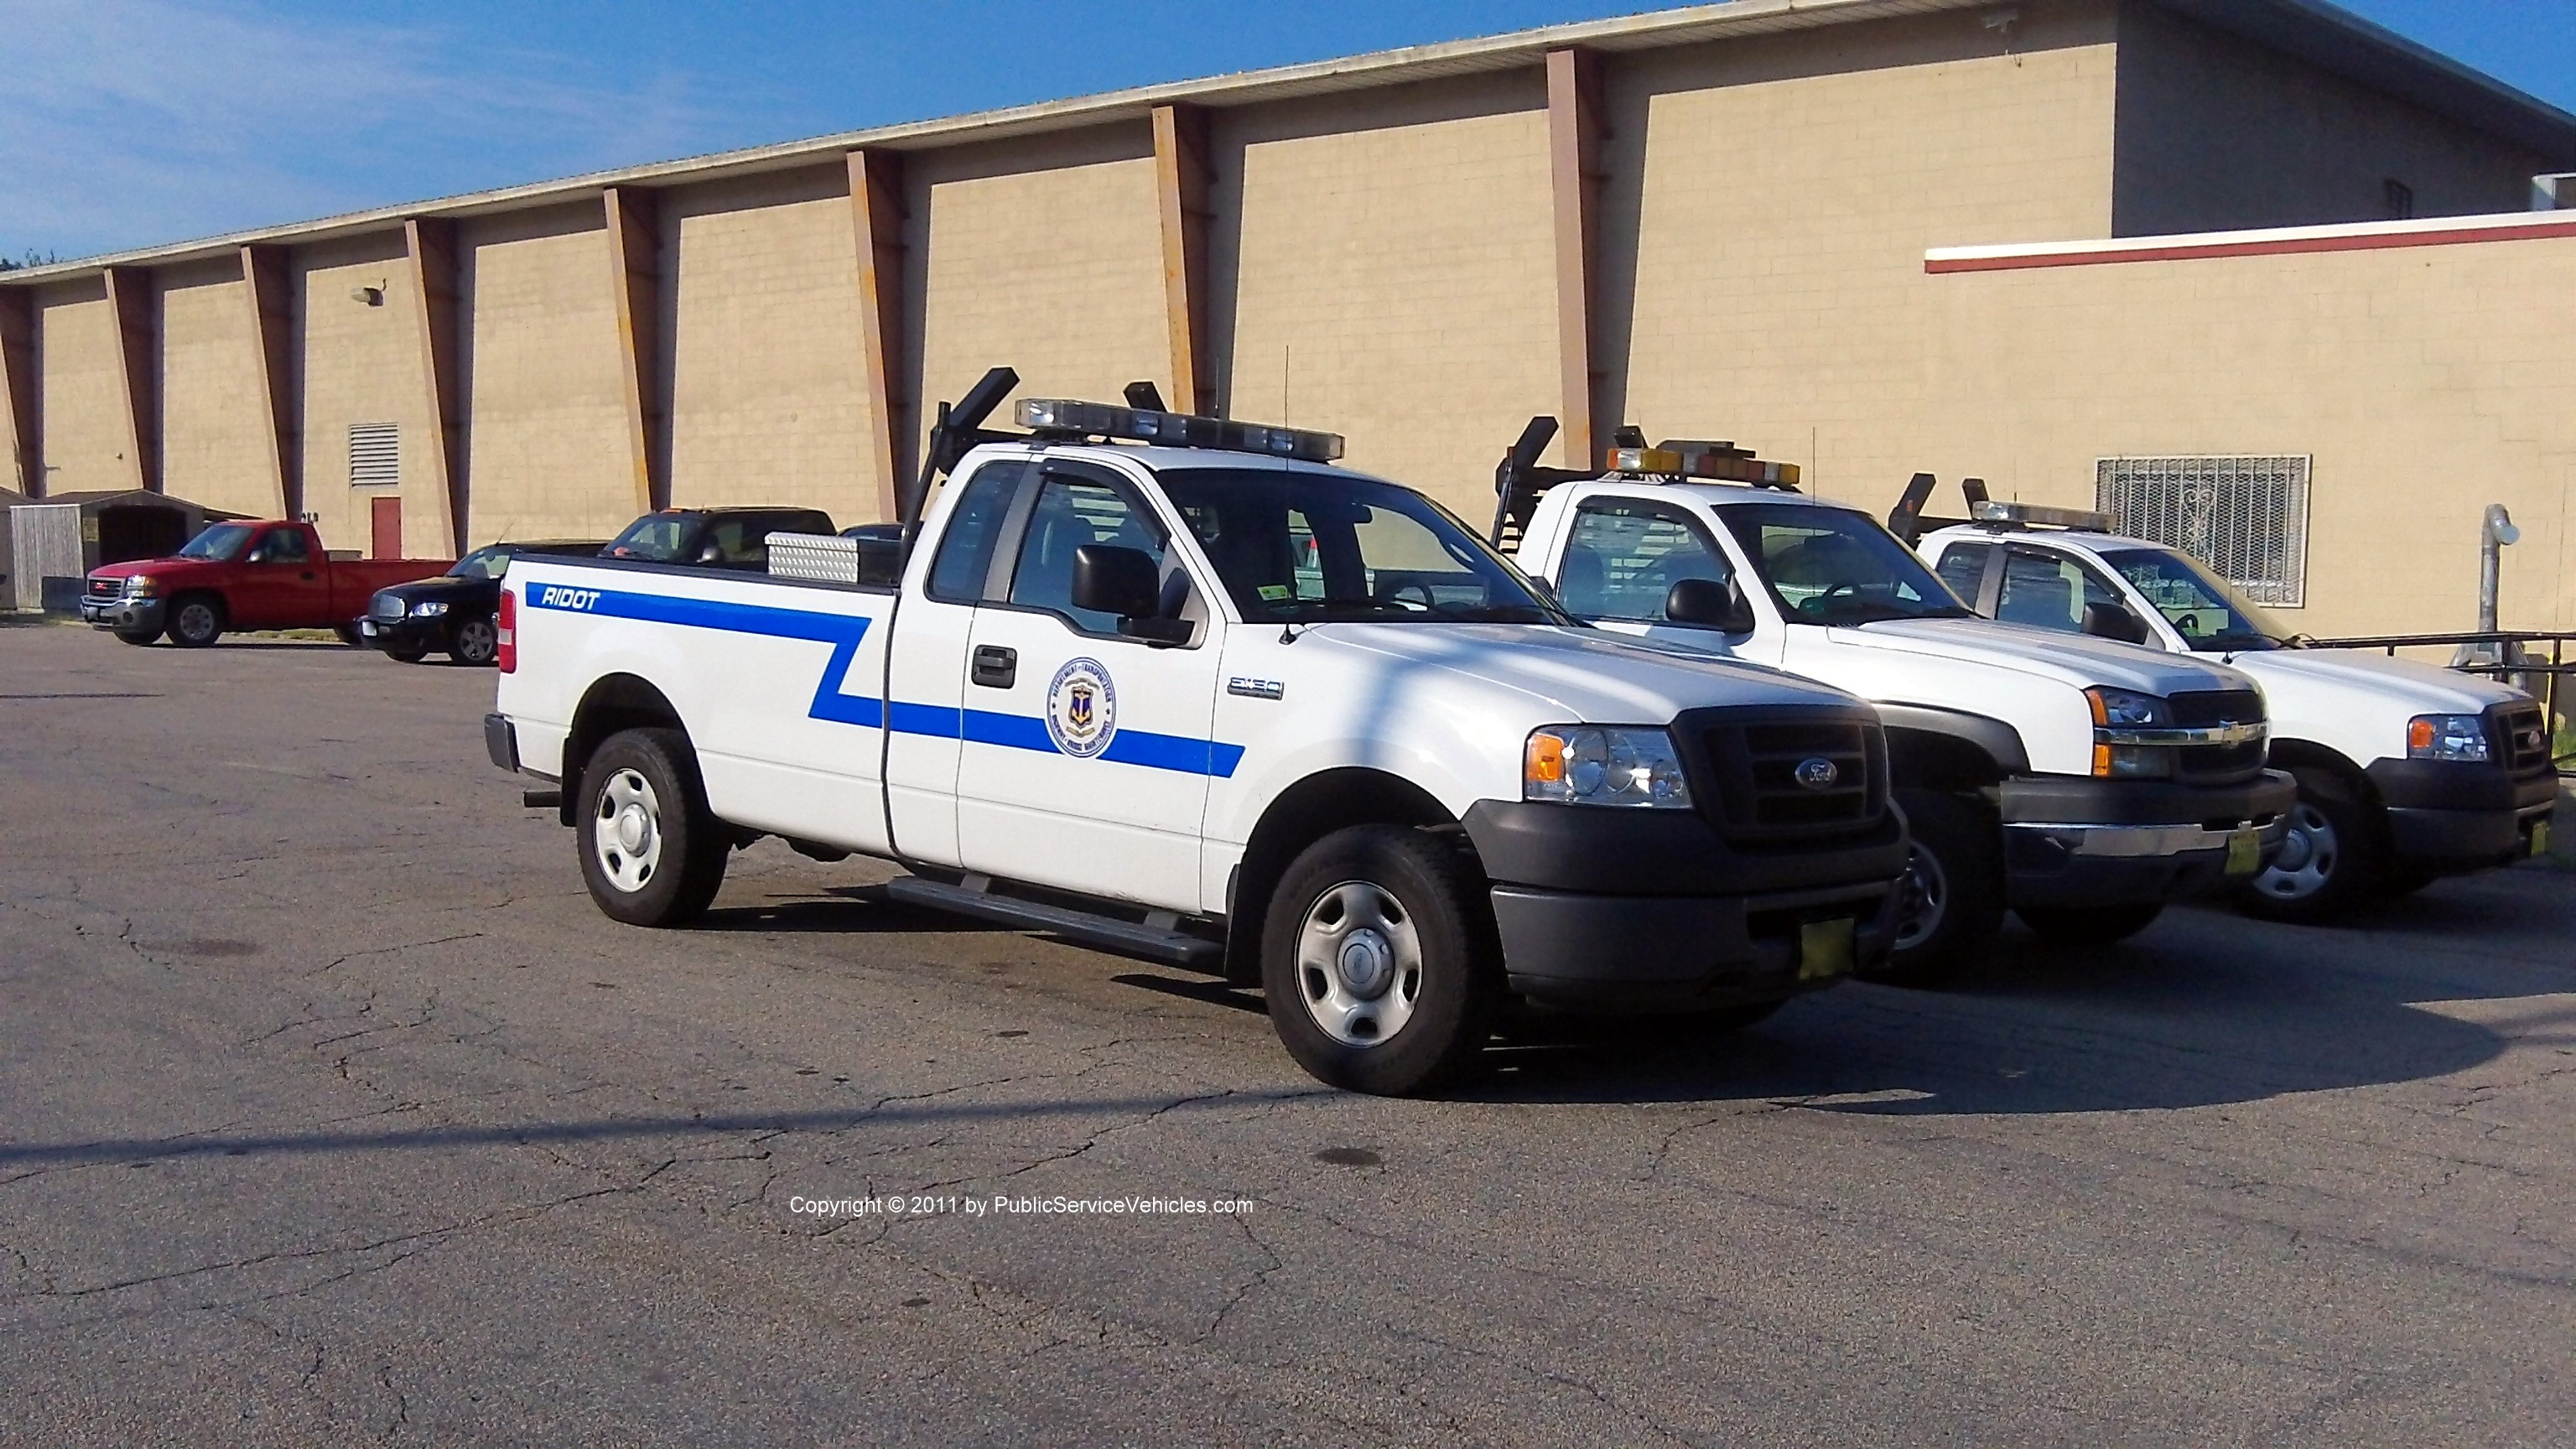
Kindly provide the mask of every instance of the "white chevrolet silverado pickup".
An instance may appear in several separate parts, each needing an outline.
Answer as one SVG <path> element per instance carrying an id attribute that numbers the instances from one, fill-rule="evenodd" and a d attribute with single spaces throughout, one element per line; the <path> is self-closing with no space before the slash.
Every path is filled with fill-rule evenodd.
<path id="1" fill-rule="evenodd" d="M 1890 959 L 1864 973 L 1905 985 L 1936 985 L 1988 950 L 2008 907 L 2042 935 L 2086 944 L 2114 941 L 2145 928 L 2168 903 L 2259 872 L 2282 842 L 2293 793 L 2289 777 L 2265 770 L 2267 718 L 2252 680 L 2207 658 L 2011 627 L 1978 617 L 1873 517 L 1796 492 L 1793 466 L 1764 463 L 1724 442 L 1614 448 L 1609 471 L 1542 469 L 1535 462 L 1556 424 L 1534 419 L 1498 470 L 1497 544 L 1517 531 L 1519 565 L 1548 581 L 1565 610 L 1602 628 L 1785 669 L 1871 700 L 1886 726 L 1894 787 L 1914 845 Z"/>
<path id="2" fill-rule="evenodd" d="M 1131 407 L 1023 400 L 1020 435 L 980 427 L 1017 378 L 998 368 L 933 433 L 932 471 L 947 474 L 891 581 L 863 582 L 854 540 L 774 540 L 768 576 L 614 560 L 528 559 L 507 579 L 497 709 L 485 726 L 494 762 L 555 783 L 593 899 L 621 922 L 678 925 L 709 906 L 731 849 L 768 833 L 824 860 L 857 853 L 902 863 L 895 896 L 1256 982 L 1290 1054 L 1322 1081 L 1380 1094 L 1429 1091 L 1472 1063 L 1507 1001 L 1691 1013 L 1742 1022 L 1883 956 L 1906 850 L 1876 715 L 1849 695 L 1787 675 L 1577 626 L 1457 519 L 1412 490 L 1328 465 L 1339 439 Z"/>
<path id="3" fill-rule="evenodd" d="M 2174 656 L 2216 658 L 2258 681 L 2272 719 L 2271 763 L 2294 775 L 2299 792 L 2283 850 L 2263 872 L 2240 885 L 2237 899 L 2253 915 L 2303 922 L 2336 920 L 2374 899 L 2417 889 L 2431 881 L 2544 853 L 2559 787 L 2541 704 L 2511 685 L 2362 651 L 2311 647 L 2195 559 L 2165 545 L 2117 534 L 2106 516 L 1971 499 L 1978 519 L 1935 528 L 1917 547 L 1962 599 L 1990 617 L 2063 634 L 2082 632 L 2090 608 L 2095 626 Z M 1919 520 L 1919 477 L 1896 521 Z"/>

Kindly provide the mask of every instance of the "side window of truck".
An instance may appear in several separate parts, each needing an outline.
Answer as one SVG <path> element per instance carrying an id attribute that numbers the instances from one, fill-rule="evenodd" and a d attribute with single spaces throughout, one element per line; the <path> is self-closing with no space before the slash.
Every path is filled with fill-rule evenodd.
<path id="1" fill-rule="evenodd" d="M 1665 600 L 1674 583 L 1690 577 L 1725 582 L 1733 571 L 1711 542 L 1688 520 L 1670 510 L 1635 501 L 1603 500 L 1579 508 L 1560 567 L 1556 591 L 1566 610 L 1580 617 L 1645 622 L 1665 622 Z"/>
<path id="2" fill-rule="evenodd" d="M 290 527 L 273 530 L 263 537 L 256 550 L 252 561 L 279 564 L 301 564 L 309 561 L 304 535 Z"/>
<path id="3" fill-rule="evenodd" d="M 1943 553 L 1935 571 L 1940 578 L 1965 605 L 1974 609 L 1980 602 L 1982 585 L 1994 546 L 1988 543 L 1962 543 L 1953 545 Z"/>
<path id="4" fill-rule="evenodd" d="M 1136 549 L 1163 563 L 1167 541 L 1159 521 L 1121 485 L 1050 473 L 1042 476 L 1039 492 L 1023 534 L 1008 599 L 1011 604 L 1053 612 L 1084 632 L 1115 636 L 1117 621 L 1113 616 L 1075 608 L 1071 598 L 1075 550 L 1083 545 L 1098 544 Z"/>
<path id="5" fill-rule="evenodd" d="M 964 484 L 964 493 L 949 516 L 928 581 L 928 594 L 943 601 L 969 604 L 984 601 L 995 549 L 1027 467 L 1023 462 L 991 462 L 978 469 Z"/>
<path id="6" fill-rule="evenodd" d="M 2095 602 L 2126 608 L 2120 593 L 2107 581 L 2075 559 L 2008 548 L 1996 616 L 1999 621 L 2065 632 L 2081 632 L 2085 606 Z"/>

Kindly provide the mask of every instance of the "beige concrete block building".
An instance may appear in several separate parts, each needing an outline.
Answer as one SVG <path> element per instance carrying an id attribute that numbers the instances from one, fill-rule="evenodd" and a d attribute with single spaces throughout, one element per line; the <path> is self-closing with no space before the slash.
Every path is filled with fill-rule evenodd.
<path id="1" fill-rule="evenodd" d="M 2576 119 L 2311 0 L 1740 0 L 864 132 L 293 225 L 0 275 L 0 482 L 33 494 L 154 486 L 232 511 L 311 513 L 334 548 L 431 554 L 502 538 L 603 537 L 649 506 L 763 502 L 819 505 L 847 524 L 880 517 L 915 467 L 930 411 L 1003 363 L 1036 395 L 1108 396 L 1141 377 L 1181 405 L 1345 433 L 1351 465 L 1421 485 L 1473 520 L 1490 516 L 1492 461 L 1534 412 L 1566 419 L 1568 455 L 1591 456 L 1622 421 L 1658 436 L 1725 436 L 1806 468 L 1811 490 L 1884 509 L 1914 471 L 1985 477 L 1999 495 L 2082 506 L 2115 498 L 2188 544 L 2205 541 L 2246 584 L 2317 635 L 2466 628 L 2475 610 L 2479 513 L 2504 502 L 2525 532 L 2505 565 L 2505 624 L 2576 630 L 2576 424 L 2559 401 L 2576 381 L 2576 332 L 2561 301 L 2576 265 L 2576 213 L 2531 213 L 2535 176 L 2576 169 Z"/>

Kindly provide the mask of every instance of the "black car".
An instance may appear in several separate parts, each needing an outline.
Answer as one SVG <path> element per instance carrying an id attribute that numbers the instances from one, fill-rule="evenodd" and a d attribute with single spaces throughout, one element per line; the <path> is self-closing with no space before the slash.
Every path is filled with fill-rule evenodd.
<path id="1" fill-rule="evenodd" d="M 827 512 L 806 508 L 763 507 L 733 507 L 706 509 L 665 509 L 639 517 L 598 554 L 605 558 L 765 572 L 768 561 L 766 539 L 772 533 L 832 535 L 837 529 Z"/>
<path id="2" fill-rule="evenodd" d="M 445 575 L 389 587 L 373 594 L 367 614 L 355 623 L 360 642 L 382 649 L 391 659 L 416 664 L 433 652 L 444 652 L 458 664 L 492 665 L 498 652 L 494 618 L 504 577 L 513 558 L 524 556 L 588 557 L 598 555 L 605 545 L 595 541 L 502 542 L 476 550 L 459 560 Z"/>

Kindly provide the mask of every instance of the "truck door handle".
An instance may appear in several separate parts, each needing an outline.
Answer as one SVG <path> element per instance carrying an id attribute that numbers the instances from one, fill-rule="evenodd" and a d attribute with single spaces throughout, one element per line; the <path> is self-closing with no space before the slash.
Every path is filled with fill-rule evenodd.
<path id="1" fill-rule="evenodd" d="M 1006 689 L 1014 687 L 1016 676 L 1016 650 L 999 646 L 976 646 L 972 654 L 970 676 L 974 685 Z"/>
<path id="2" fill-rule="evenodd" d="M 305 571 L 300 574 L 301 579 L 308 581 L 313 580 L 316 576 L 314 572 L 310 571 Z"/>

